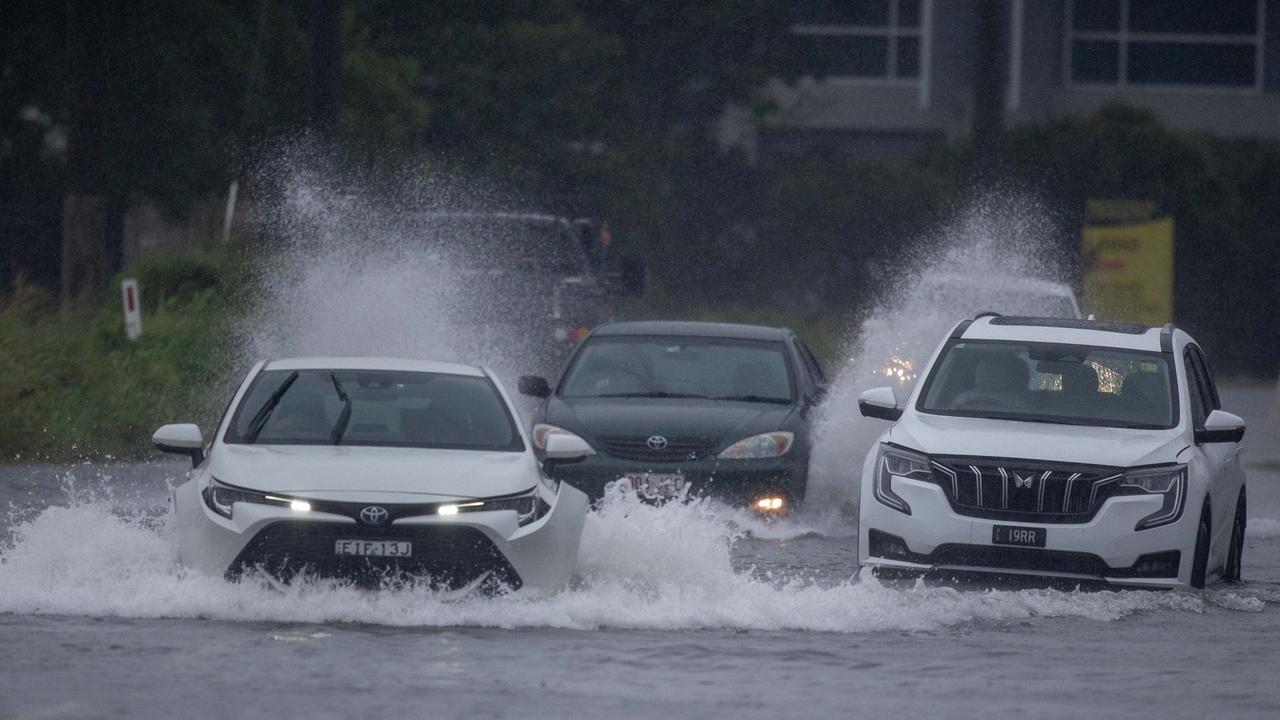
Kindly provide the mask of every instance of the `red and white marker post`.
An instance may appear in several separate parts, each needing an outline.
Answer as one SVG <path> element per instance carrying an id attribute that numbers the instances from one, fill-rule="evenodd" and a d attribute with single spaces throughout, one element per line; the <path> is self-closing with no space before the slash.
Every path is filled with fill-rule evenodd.
<path id="1" fill-rule="evenodd" d="M 131 340 L 135 340 L 142 334 L 142 323 L 139 292 L 136 279 L 122 279 L 121 286 L 126 335 Z"/>

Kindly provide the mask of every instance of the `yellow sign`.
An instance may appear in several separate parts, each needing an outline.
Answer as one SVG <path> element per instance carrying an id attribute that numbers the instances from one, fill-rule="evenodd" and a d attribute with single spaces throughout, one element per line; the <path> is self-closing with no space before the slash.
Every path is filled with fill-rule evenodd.
<path id="1" fill-rule="evenodd" d="M 1084 263 L 1083 298 L 1084 311 L 1103 319 L 1133 322 L 1156 326 L 1169 322 L 1173 319 L 1174 222 L 1171 217 L 1130 224 L 1086 226 L 1081 234 Z"/>

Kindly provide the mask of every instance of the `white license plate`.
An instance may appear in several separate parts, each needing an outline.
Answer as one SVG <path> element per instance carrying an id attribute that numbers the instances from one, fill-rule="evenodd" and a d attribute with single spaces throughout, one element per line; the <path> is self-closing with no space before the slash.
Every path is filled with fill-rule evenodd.
<path id="1" fill-rule="evenodd" d="M 349 539 L 335 540 L 335 555 L 374 557 L 409 557 L 412 553 L 412 543 L 397 541 L 373 541 Z"/>
<path id="2" fill-rule="evenodd" d="M 664 498 L 676 496 L 685 489 L 685 477 L 681 474 L 637 473 L 625 475 L 625 479 L 629 482 L 638 495 L 651 498 Z"/>

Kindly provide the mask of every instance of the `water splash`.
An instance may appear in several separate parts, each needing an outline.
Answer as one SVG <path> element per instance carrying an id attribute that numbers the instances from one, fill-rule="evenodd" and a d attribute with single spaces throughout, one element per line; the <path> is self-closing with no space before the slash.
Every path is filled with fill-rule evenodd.
<path id="1" fill-rule="evenodd" d="M 843 364 L 830 373 L 835 379 L 817 420 L 809 493 L 821 507 L 837 508 L 844 516 L 855 515 L 863 458 L 885 427 L 883 422 L 860 417 L 856 400 L 864 390 L 883 385 L 894 386 L 900 402 L 906 402 L 915 378 L 946 334 L 959 320 L 987 310 L 1035 315 L 1063 315 L 1064 301 L 1029 292 L 1020 283 L 1031 278 L 1069 284 L 1073 275 L 1069 263 L 1060 252 L 1061 230 L 1047 209 L 1026 197 L 994 193 L 978 199 L 952 221 L 903 252 L 902 257 L 881 269 L 884 282 L 877 301 L 851 332 L 853 339 L 845 348 Z"/>

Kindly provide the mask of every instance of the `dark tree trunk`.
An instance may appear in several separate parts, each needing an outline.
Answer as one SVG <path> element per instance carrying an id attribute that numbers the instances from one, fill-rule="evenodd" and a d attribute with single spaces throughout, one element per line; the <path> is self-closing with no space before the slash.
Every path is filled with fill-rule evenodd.
<path id="1" fill-rule="evenodd" d="M 974 171 L 978 181 L 994 181 L 1000 160 L 1000 146 L 1005 101 L 1006 31 L 1008 17 L 1005 0 L 979 0 L 977 7 L 977 25 L 973 127 Z"/>
<path id="2" fill-rule="evenodd" d="M 314 0 L 313 79 L 314 83 L 312 125 L 319 130 L 331 130 L 337 125 L 341 83 L 341 16 L 342 12 L 339 0 Z"/>

